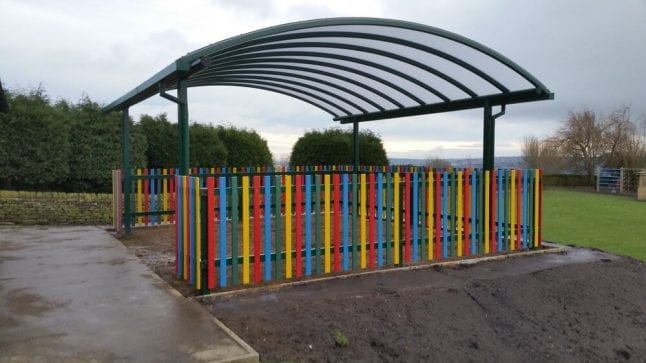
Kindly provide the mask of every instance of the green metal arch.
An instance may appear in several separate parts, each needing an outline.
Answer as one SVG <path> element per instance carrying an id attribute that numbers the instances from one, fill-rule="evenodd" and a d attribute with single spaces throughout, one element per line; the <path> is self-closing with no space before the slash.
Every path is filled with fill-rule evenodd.
<path id="1" fill-rule="evenodd" d="M 367 103 L 381 111 L 385 110 L 382 106 L 364 95 L 342 86 L 331 82 L 305 75 L 286 72 L 263 70 L 248 70 L 244 71 L 238 70 L 220 70 L 217 75 L 234 76 L 243 76 L 247 78 L 253 77 L 253 75 L 257 75 L 261 77 L 267 75 L 273 76 L 297 78 L 313 82 L 317 82 L 329 87 L 334 88 L 340 91 L 351 95 Z"/>
<path id="2" fill-rule="evenodd" d="M 293 93 L 279 87 L 267 85 L 261 85 L 254 83 L 249 83 L 241 81 L 223 81 L 218 83 L 218 85 L 223 86 L 228 86 L 249 88 L 258 89 L 281 94 L 298 99 L 324 111 L 334 117 L 339 117 L 339 114 L 331 110 L 327 107 L 312 101 L 308 99 L 297 93 Z M 202 87 L 211 86 L 211 83 L 201 84 L 197 83 L 192 87 Z"/>
<path id="3" fill-rule="evenodd" d="M 221 67 L 214 69 L 215 72 L 222 71 L 252 69 L 256 69 L 260 68 L 265 69 L 276 69 L 294 71 L 306 73 L 311 73 L 346 82 L 362 88 L 367 91 L 389 102 L 393 105 L 399 108 L 403 108 L 403 105 L 386 94 L 370 86 L 353 79 L 343 76 L 339 74 L 325 71 L 313 68 L 282 64 L 264 64 L 260 66 L 252 62 L 244 63 L 229 65 L 225 67 Z"/>
<path id="4" fill-rule="evenodd" d="M 323 58 L 328 58 L 344 60 L 380 69 L 389 73 L 396 75 L 416 84 L 420 87 L 425 89 L 439 98 L 449 102 L 449 98 L 433 87 L 391 67 L 388 67 L 378 63 L 365 60 L 355 57 L 345 56 L 337 54 L 331 54 L 320 52 L 292 51 L 255 52 L 256 50 L 275 49 L 279 49 L 284 47 L 276 47 L 269 45 L 260 47 L 255 47 L 250 51 L 254 52 L 247 55 L 242 54 L 238 55 L 239 57 L 250 58 L 256 56 L 262 56 L 268 53 L 275 55 L 295 55 L 301 53 L 308 53 L 312 55 L 302 55 Z M 417 67 L 446 80 L 472 97 L 478 96 L 475 93 L 459 82 L 452 78 L 432 68 L 418 62 L 396 54 L 365 47 L 361 47 L 335 43 L 290 43 L 288 48 L 313 47 L 324 47 L 328 48 L 360 51 L 379 55 L 400 61 Z M 227 60 L 227 57 L 218 58 L 215 60 Z"/>
<path id="5" fill-rule="evenodd" d="M 221 81 L 242 81 L 253 82 L 256 80 L 265 81 L 284 86 L 294 86 L 303 88 L 309 91 L 314 91 L 326 95 L 344 103 L 363 113 L 369 112 L 364 108 L 349 100 L 333 92 L 301 82 L 277 77 L 258 75 L 251 75 L 247 76 L 239 75 L 222 75 L 212 79 L 214 85 Z M 342 106 L 338 102 L 334 102 L 329 99 L 325 100 L 332 102 L 329 104 L 334 104 L 337 108 L 342 109 Z M 348 115 L 354 114 L 351 112 L 347 112 Z"/>
<path id="6" fill-rule="evenodd" d="M 541 82 L 520 66 L 496 51 L 466 37 L 434 27 L 402 20 L 370 18 L 330 18 L 304 21 L 275 26 L 232 37 L 188 53 L 122 97 L 105 107 L 106 111 L 123 109 L 156 94 L 161 83 L 162 89 L 176 88 L 179 79 L 194 79 L 203 85 L 209 80 L 201 78 L 214 75 L 209 70 L 229 66 L 228 61 L 257 61 L 261 54 L 272 53 L 278 58 L 306 56 L 353 63 L 361 67 L 348 67 L 344 70 L 365 78 L 366 71 L 358 68 L 363 67 L 376 68 L 422 88 L 440 99 L 448 111 L 460 105 L 472 105 L 483 106 L 485 101 L 495 105 L 518 102 L 519 97 L 509 97 L 507 103 L 504 95 L 534 89 L 536 97 L 522 97 L 522 102 L 553 98 L 552 94 Z M 465 60 L 428 45 L 408 39 L 369 31 L 370 27 L 403 29 L 442 38 L 473 49 L 504 66 L 531 84 L 533 88 L 510 91 L 503 83 Z M 387 50 L 374 48 L 364 45 L 320 41 L 316 43 L 302 39 L 326 38 L 365 39 L 400 45 L 431 54 L 453 63 L 497 88 L 502 93 L 489 95 L 478 94 L 452 76 L 429 65 Z M 441 91 L 402 72 L 364 59 L 332 54 L 334 49 L 347 49 L 386 57 L 407 63 L 439 78 L 464 92 L 468 97 L 461 99 L 450 99 Z M 382 78 L 382 83 L 395 92 L 405 95 L 421 107 L 413 106 L 417 113 L 426 110 L 424 106 L 432 104 L 439 111 L 443 109 L 434 101 L 421 99 L 397 82 L 384 83 Z M 285 48 L 310 47 L 321 46 L 331 52 L 303 52 L 284 50 Z M 384 90 L 379 97 L 387 96 L 389 102 L 401 110 L 411 107 L 394 101 L 393 94 Z M 382 104 L 382 108 L 391 113 L 397 110 Z M 287 59 L 287 66 L 296 63 L 294 59 Z M 368 30 L 357 28 L 351 26 L 366 26 Z M 365 91 L 374 94 L 374 87 Z M 329 64 L 334 68 L 338 68 L 339 64 Z M 328 28 L 339 26 L 341 30 Z M 260 52 L 267 49 L 271 52 Z"/>
<path id="7" fill-rule="evenodd" d="M 455 33 L 431 26 L 407 21 L 392 19 L 357 17 L 351 18 L 334 18 L 307 20 L 265 28 L 229 38 L 194 51 L 181 58 L 176 62 L 188 64 L 210 54 L 219 53 L 255 39 L 267 37 L 281 33 L 326 26 L 358 25 L 391 27 L 411 30 L 438 36 L 464 45 L 480 52 L 498 61 L 513 70 L 538 88 L 547 91 L 548 89 L 540 81 L 519 65 L 498 52 L 478 42 Z"/>
<path id="8" fill-rule="evenodd" d="M 458 88 L 468 95 L 474 97 L 478 95 L 460 82 L 440 71 L 434 68 L 398 54 L 368 47 L 342 43 L 322 42 L 289 42 L 291 43 L 268 44 L 246 47 L 218 55 L 217 58 L 210 58 L 211 61 L 225 58 L 230 55 L 238 55 L 251 53 L 271 49 L 312 47 L 329 48 L 352 50 L 375 54 L 401 61 L 417 67 L 442 79 Z M 335 37 L 354 38 L 376 40 L 395 43 L 424 51 L 428 53 L 433 54 L 450 61 L 462 67 L 471 71 L 491 84 L 503 92 L 508 90 L 505 86 L 501 84 L 481 70 L 463 61 L 444 52 L 413 42 L 397 38 L 378 35 L 348 32 L 308 32 L 307 36 L 314 35 L 318 37 Z M 288 35 L 269 38 L 272 41 L 279 41 L 289 39 L 298 39 L 304 37 L 306 34 L 288 34 Z"/>
<path id="9" fill-rule="evenodd" d="M 376 89 L 352 79 L 334 73 L 311 68 L 291 65 L 296 64 L 319 66 L 327 68 L 334 68 L 359 75 L 366 78 L 394 89 L 399 90 L 395 84 L 375 75 L 350 67 L 319 61 L 304 59 L 276 58 L 259 58 L 257 59 L 251 59 L 241 60 L 218 66 L 212 71 L 215 72 L 220 69 L 227 69 L 242 66 L 253 66 L 263 68 L 280 67 L 280 68 L 324 75 L 332 74 L 336 78 L 349 80 L 350 83 L 356 84 L 386 100 L 398 108 L 404 108 L 404 105 L 390 96 Z M 400 93 L 406 97 L 410 98 L 409 92 L 401 89 Z M 265 64 L 277 62 L 280 64 Z"/>
<path id="10" fill-rule="evenodd" d="M 233 57 L 223 64 L 235 64 L 248 59 L 260 59 L 265 58 L 272 59 L 273 62 L 297 63 L 302 61 L 302 59 L 292 57 L 307 57 L 319 59 L 334 59 L 367 66 L 378 69 L 397 76 L 422 88 L 426 89 L 429 93 L 439 93 L 431 87 L 416 79 L 404 73 L 389 67 L 362 59 L 343 55 L 318 52 L 298 51 L 277 51 L 273 52 L 266 52 L 259 54 L 262 58 L 255 58 L 242 56 L 238 57 Z M 422 105 L 426 103 L 420 98 L 400 85 L 386 80 L 380 77 L 375 76 L 370 73 L 353 68 L 333 63 L 325 63 L 318 61 L 311 61 L 307 64 L 316 64 L 323 65 L 329 68 L 334 68 L 343 69 L 376 80 L 394 90 L 404 95 L 418 104 Z M 449 100 L 446 96 L 438 97 L 439 98 Z"/>

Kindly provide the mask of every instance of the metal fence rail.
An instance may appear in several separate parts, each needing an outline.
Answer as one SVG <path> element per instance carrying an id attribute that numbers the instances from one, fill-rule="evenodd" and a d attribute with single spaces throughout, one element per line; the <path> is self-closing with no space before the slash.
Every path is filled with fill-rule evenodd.
<path id="1" fill-rule="evenodd" d="M 624 168 L 599 168 L 597 171 L 597 183 L 596 188 L 597 192 L 632 195 L 636 195 L 638 187 L 640 173 L 646 172 L 646 169 Z"/>

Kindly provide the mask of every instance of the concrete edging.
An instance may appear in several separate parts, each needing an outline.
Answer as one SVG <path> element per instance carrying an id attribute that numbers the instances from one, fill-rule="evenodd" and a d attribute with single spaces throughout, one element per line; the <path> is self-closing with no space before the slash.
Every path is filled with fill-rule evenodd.
<path id="1" fill-rule="evenodd" d="M 551 253 L 562 253 L 572 248 L 571 247 L 543 241 L 542 245 L 547 248 L 542 249 L 508 253 L 474 258 L 427 263 L 422 263 L 414 265 L 396 268 L 391 268 L 350 273 L 339 275 L 314 278 L 309 279 L 255 287 L 213 293 L 191 297 L 190 299 L 200 300 L 210 298 L 248 293 L 262 291 L 272 291 L 287 287 L 296 286 L 337 279 L 344 279 L 359 276 L 386 273 L 394 273 L 400 271 L 405 271 L 431 268 L 437 266 L 472 265 L 477 263 L 493 261 Z"/>

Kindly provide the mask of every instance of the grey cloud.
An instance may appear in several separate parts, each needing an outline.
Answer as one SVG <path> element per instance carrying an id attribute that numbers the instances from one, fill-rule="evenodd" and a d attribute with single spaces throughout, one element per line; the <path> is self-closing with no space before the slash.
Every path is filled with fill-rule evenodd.
<path id="1" fill-rule="evenodd" d="M 275 8 L 270 0 L 212 0 L 211 3 L 216 6 L 221 6 L 226 9 L 229 9 L 241 14 L 250 14 L 259 18 L 264 18 L 273 17 L 275 14 Z"/>

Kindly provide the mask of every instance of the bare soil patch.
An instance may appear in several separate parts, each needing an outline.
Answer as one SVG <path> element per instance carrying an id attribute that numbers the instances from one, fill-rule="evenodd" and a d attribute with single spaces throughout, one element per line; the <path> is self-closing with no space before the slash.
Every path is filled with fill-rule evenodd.
<path id="1" fill-rule="evenodd" d="M 641 261 L 585 249 L 573 249 L 565 254 L 549 254 L 480 263 L 472 266 L 438 267 L 355 276 L 298 285 L 268 287 L 199 299 L 207 309 L 259 352 L 262 361 L 616 361 L 646 361 L 646 266 Z M 146 263 L 169 283 L 187 295 L 192 291 L 174 277 L 173 231 L 169 226 L 135 230 L 134 238 L 123 241 Z"/>

